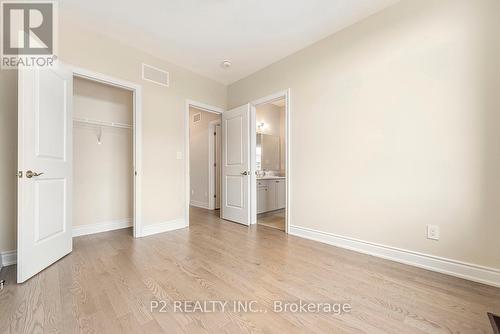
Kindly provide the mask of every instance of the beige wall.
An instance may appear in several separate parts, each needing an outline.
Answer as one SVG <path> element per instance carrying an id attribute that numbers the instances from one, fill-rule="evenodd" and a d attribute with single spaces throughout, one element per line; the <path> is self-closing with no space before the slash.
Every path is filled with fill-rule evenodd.
<path id="1" fill-rule="evenodd" d="M 97 143 L 100 131 L 97 127 L 76 123 L 74 127 L 73 138 L 73 226 L 77 226 L 132 219 L 133 209 L 132 201 L 133 177 L 133 154 L 132 130 L 106 127 L 102 127 L 101 144 Z M 133 99 L 132 92 L 114 87 L 82 79 L 75 78 L 73 85 L 73 113 L 75 117 L 132 124 L 133 112 Z"/>
<path id="2" fill-rule="evenodd" d="M 208 206 L 209 202 L 208 194 L 209 188 L 209 173 L 208 169 L 209 149 L 209 124 L 211 121 L 220 120 L 221 115 L 204 111 L 194 108 L 190 108 L 190 120 L 189 124 L 190 128 L 190 185 L 191 191 L 190 200 L 195 204 Z M 201 119 L 199 122 L 193 123 L 193 115 L 201 112 Z"/>
<path id="3" fill-rule="evenodd" d="M 264 121 L 265 125 L 261 130 L 257 130 L 261 133 L 276 136 L 280 136 L 280 118 L 281 108 L 272 104 L 268 103 L 256 107 L 256 119 L 257 123 Z"/>
<path id="4" fill-rule="evenodd" d="M 492 267 L 500 268 L 500 153 L 500 59 L 499 21 L 500 2 L 496 0 L 451 0 L 429 1 L 404 1 L 301 51 L 230 86 L 228 90 L 228 108 L 233 107 L 287 88 L 291 88 L 291 153 L 292 224 L 368 241 Z M 441 239 L 437 241 L 426 240 L 426 224 L 438 224 L 441 229 Z"/>
<path id="5" fill-rule="evenodd" d="M 15 175 L 17 168 L 17 71 L 9 70 L 10 71 L 0 70 L 0 252 L 14 249 L 16 244 L 17 194 L 17 179 Z"/>
<path id="6" fill-rule="evenodd" d="M 142 205 L 143 211 L 143 225 L 165 222 L 184 217 L 185 200 L 184 159 L 176 159 L 176 152 L 184 152 L 184 116 L 186 98 L 224 108 L 226 103 L 226 87 L 212 80 L 200 76 L 141 51 L 126 46 L 116 41 L 94 33 L 81 26 L 76 25 L 60 11 L 59 42 L 60 59 L 69 64 L 142 85 L 143 131 L 142 153 L 143 173 Z M 2 124 L 0 126 L 2 139 L 0 146 L 2 155 L 0 162 L 1 181 L 0 196 L 9 200 L 1 202 L 0 223 L 0 252 L 15 249 L 16 201 L 9 199 L 15 196 L 16 187 L 11 178 L 16 169 L 16 157 L 17 99 L 16 94 L 17 82 L 13 72 L 0 71 L 1 97 L 0 103 Z M 169 71 L 171 82 L 168 88 L 141 80 L 141 62 L 144 62 Z"/>
<path id="7" fill-rule="evenodd" d="M 148 225 L 156 223 L 165 222 L 184 217 L 185 202 L 184 161 L 176 159 L 176 152 L 184 152 L 184 115 L 186 98 L 225 108 L 226 98 L 226 90 L 225 86 L 163 61 L 145 53 L 125 46 L 117 42 L 87 31 L 80 27 L 64 21 L 64 15 L 60 15 L 63 19 L 60 29 L 60 50 L 62 59 L 71 64 L 116 77 L 141 84 L 143 88 L 143 129 L 142 162 L 143 166 L 142 191 L 143 225 Z M 170 87 L 164 87 L 141 80 L 141 62 L 170 71 Z"/>

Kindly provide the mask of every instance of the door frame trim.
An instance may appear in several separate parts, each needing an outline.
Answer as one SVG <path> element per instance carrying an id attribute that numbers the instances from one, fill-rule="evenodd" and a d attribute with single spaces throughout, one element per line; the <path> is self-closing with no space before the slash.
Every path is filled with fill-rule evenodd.
<path id="1" fill-rule="evenodd" d="M 190 153 L 190 126 L 190 119 L 189 112 L 190 106 L 200 110 L 217 114 L 221 115 L 224 113 L 225 109 L 189 99 L 186 99 L 185 105 L 184 116 L 184 131 L 185 135 L 184 140 L 185 175 L 184 174 L 185 180 L 185 227 L 189 227 L 190 223 L 190 217 L 189 213 L 190 203 Z M 209 204 L 212 203 L 209 197 Z M 209 184 L 211 182 L 209 178 Z M 210 157 L 209 162 L 210 164 Z"/>
<path id="2" fill-rule="evenodd" d="M 250 128 L 251 138 L 250 143 L 251 165 L 251 224 L 257 224 L 257 191 L 256 168 L 256 107 L 260 105 L 272 102 L 284 98 L 285 100 L 285 170 L 286 196 L 285 219 L 285 233 L 289 233 L 292 220 L 291 217 L 291 196 L 292 192 L 290 180 L 292 176 L 291 171 L 291 139 L 291 101 L 290 97 L 291 93 L 289 88 L 249 102 L 252 109 L 250 111 Z"/>
<path id="3" fill-rule="evenodd" d="M 209 146 L 208 151 L 208 172 L 209 178 L 208 201 L 209 199 L 208 206 L 208 210 L 216 210 L 216 201 L 214 196 L 216 195 L 216 186 L 214 181 L 215 177 L 214 163 L 216 163 L 215 158 L 216 140 L 215 142 L 213 133 L 214 133 L 217 125 L 222 126 L 220 118 L 219 120 L 210 121 L 209 124 L 208 142 Z M 221 132 L 219 136 L 223 133 Z"/>
<path id="4" fill-rule="evenodd" d="M 73 77 L 76 77 L 119 88 L 131 91 L 133 95 L 133 122 L 132 126 L 133 134 L 133 164 L 134 168 L 133 175 L 136 174 L 134 178 L 133 211 L 133 232 L 134 238 L 138 238 L 142 236 L 142 176 L 142 86 L 138 84 L 116 78 L 100 73 L 70 65 L 73 73 Z"/>

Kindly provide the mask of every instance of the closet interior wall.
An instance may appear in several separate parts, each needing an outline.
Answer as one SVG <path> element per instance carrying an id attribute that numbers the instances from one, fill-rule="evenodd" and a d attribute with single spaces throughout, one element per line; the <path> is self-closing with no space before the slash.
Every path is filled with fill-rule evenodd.
<path id="1" fill-rule="evenodd" d="M 78 228 L 86 225 L 109 224 L 123 225 L 128 223 L 132 227 L 133 207 L 133 133 L 132 129 L 133 115 L 133 93 L 127 90 L 76 77 L 74 77 L 73 96 L 74 105 L 73 112 L 74 127 L 73 150 L 73 227 Z"/>

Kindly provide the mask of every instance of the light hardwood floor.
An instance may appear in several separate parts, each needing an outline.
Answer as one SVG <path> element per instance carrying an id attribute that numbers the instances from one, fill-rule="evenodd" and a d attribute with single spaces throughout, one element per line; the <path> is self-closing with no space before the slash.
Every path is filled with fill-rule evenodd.
<path id="1" fill-rule="evenodd" d="M 285 209 L 259 214 L 257 216 L 257 222 L 259 225 L 263 225 L 269 227 L 285 231 Z"/>
<path id="2" fill-rule="evenodd" d="M 128 229 L 75 238 L 73 252 L 23 285 L 15 285 L 15 266 L 4 268 L 0 276 L 7 280 L 7 286 L 0 293 L 0 333 L 371 333 L 492 333 L 486 312 L 500 313 L 500 289 L 490 287 L 287 235 L 281 231 L 263 226 L 246 227 L 221 220 L 209 211 L 195 208 L 191 210 L 192 227 L 135 240 Z M 329 314 L 261 313 L 174 313 L 170 305 L 166 313 L 150 312 L 150 301 L 155 300 L 257 300 L 260 306 L 271 309 L 273 300 L 350 302 L 353 311 L 339 316 Z"/>

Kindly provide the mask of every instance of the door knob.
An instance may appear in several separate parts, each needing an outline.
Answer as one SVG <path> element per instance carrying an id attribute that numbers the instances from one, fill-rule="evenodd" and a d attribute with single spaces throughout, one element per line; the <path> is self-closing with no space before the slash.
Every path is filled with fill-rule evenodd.
<path id="1" fill-rule="evenodd" d="M 43 172 L 41 173 L 37 173 L 30 170 L 28 170 L 25 175 L 26 175 L 27 178 L 30 178 L 40 176 L 44 174 Z"/>
<path id="2" fill-rule="evenodd" d="M 249 172 L 247 171 L 243 171 L 245 172 L 241 172 L 241 175 L 246 175 L 244 176 L 249 175 Z"/>

